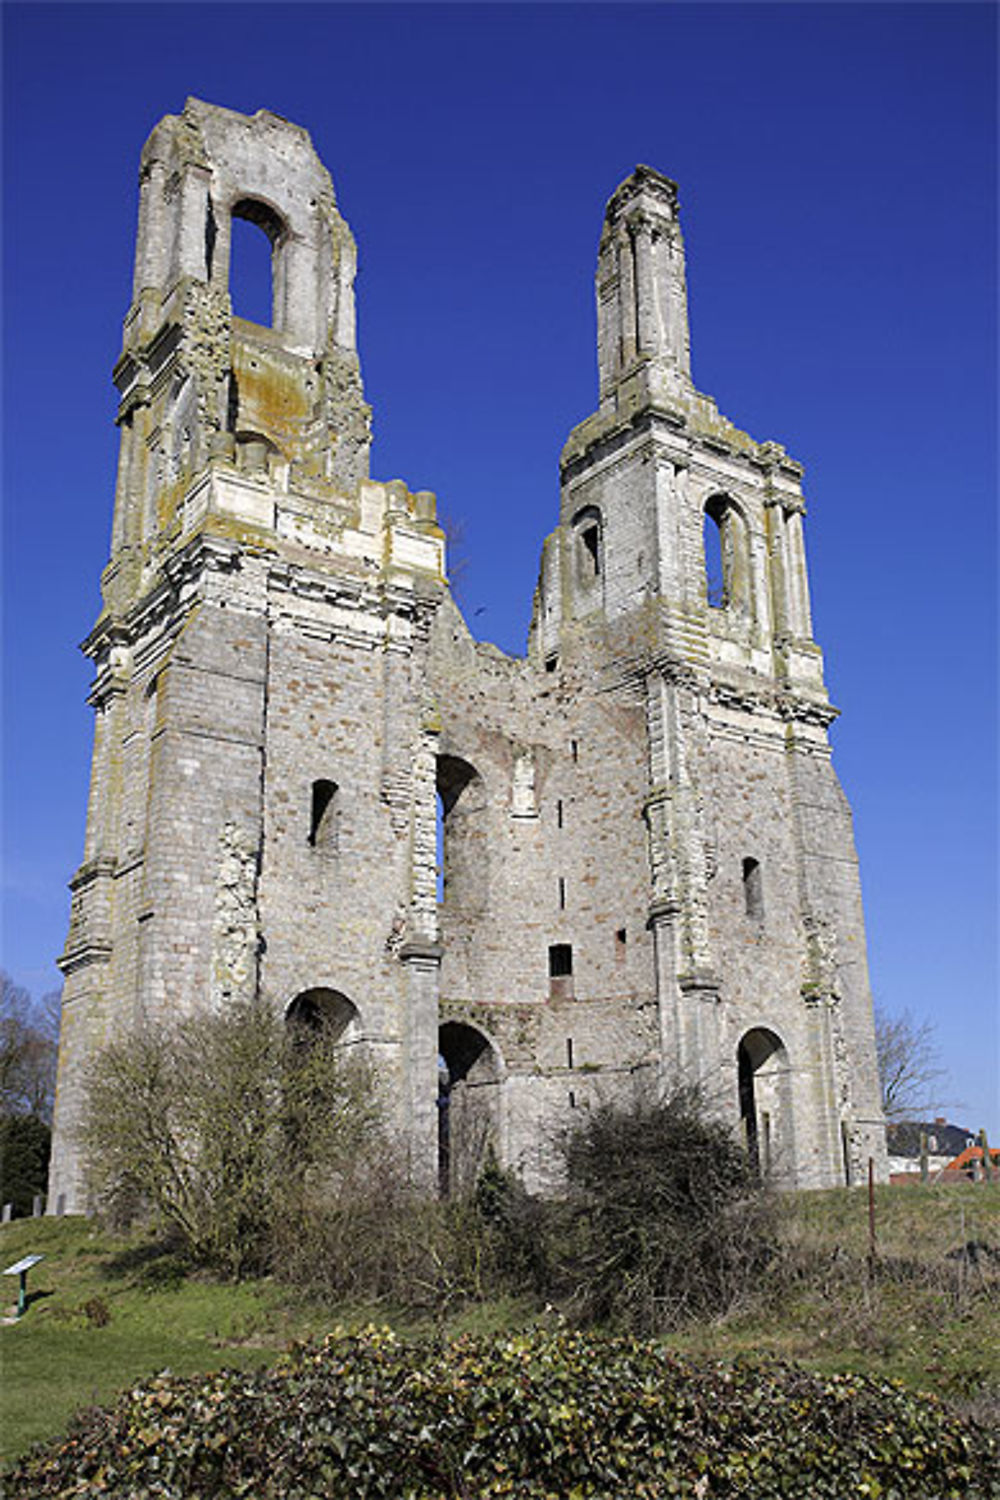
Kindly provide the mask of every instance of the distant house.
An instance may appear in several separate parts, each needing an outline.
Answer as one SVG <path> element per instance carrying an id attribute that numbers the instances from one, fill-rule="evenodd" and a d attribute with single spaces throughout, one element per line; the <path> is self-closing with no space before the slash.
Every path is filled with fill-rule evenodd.
<path id="1" fill-rule="evenodd" d="M 919 1182 L 921 1171 L 921 1137 L 926 1139 L 927 1167 L 930 1177 L 950 1169 L 959 1159 L 971 1161 L 975 1152 L 981 1158 L 982 1153 L 973 1134 L 966 1128 L 949 1123 L 944 1117 L 937 1117 L 933 1122 L 900 1122 L 888 1124 L 887 1131 L 890 1183 Z M 991 1149 L 991 1157 L 1000 1156 Z"/>
<path id="2" fill-rule="evenodd" d="M 984 1154 L 982 1146 L 978 1144 L 969 1145 L 945 1166 L 944 1171 L 948 1176 L 960 1175 L 977 1182 L 983 1178 L 983 1164 Z M 993 1173 L 1000 1173 L 1000 1147 L 989 1147 L 989 1155 Z"/>

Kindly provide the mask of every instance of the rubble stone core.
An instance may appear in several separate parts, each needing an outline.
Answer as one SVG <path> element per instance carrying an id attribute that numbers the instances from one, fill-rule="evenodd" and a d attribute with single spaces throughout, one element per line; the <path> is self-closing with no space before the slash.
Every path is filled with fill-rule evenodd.
<path id="1" fill-rule="evenodd" d="M 95 746 L 84 861 L 73 878 L 50 1198 L 77 1212 L 88 1205 L 75 1139 L 88 1058 L 121 1029 L 258 995 L 278 1009 L 336 1016 L 345 1039 L 370 1051 L 421 1180 L 455 1192 L 473 1180 L 488 1148 L 536 1189 L 552 1183 L 552 1132 L 595 1103 L 698 1079 L 765 1174 L 782 1184 L 821 1187 L 886 1173 L 863 918 L 850 812 L 831 765 L 827 729 L 833 718 L 809 616 L 800 468 L 776 442 L 756 443 L 691 384 L 683 244 L 675 183 L 642 165 L 615 191 L 606 209 L 597 268 L 599 408 L 571 432 L 562 455 L 560 523 L 545 541 L 526 657 L 475 642 L 449 591 L 434 494 L 368 478 L 369 425 L 354 337 L 355 244 L 306 132 L 266 110 L 248 117 L 192 99 L 155 128 L 143 151 L 135 283 L 117 368 L 121 446 L 110 562 L 102 577 L 104 607 L 83 648 L 94 662 Z M 228 284 L 232 219 L 250 220 L 271 243 L 273 324 L 263 328 L 233 315 Z"/>

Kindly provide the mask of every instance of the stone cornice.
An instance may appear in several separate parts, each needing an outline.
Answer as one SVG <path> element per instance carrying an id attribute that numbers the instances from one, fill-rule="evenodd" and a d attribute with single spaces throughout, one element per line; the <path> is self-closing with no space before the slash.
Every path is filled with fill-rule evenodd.
<path id="1" fill-rule="evenodd" d="M 101 877 L 109 878 L 115 875 L 117 868 L 117 860 L 113 855 L 101 854 L 81 864 L 68 883 L 70 891 L 74 893 L 89 886 L 97 879 Z"/>
<path id="2" fill-rule="evenodd" d="M 110 940 L 93 940 L 78 945 L 72 948 L 68 947 L 56 961 L 57 965 L 65 977 L 80 969 L 95 963 L 107 964 L 111 958 L 114 946 Z"/>
<path id="3" fill-rule="evenodd" d="M 695 971 L 678 975 L 677 983 L 682 993 L 686 995 L 695 995 L 702 994 L 707 998 L 719 1001 L 720 979 L 711 971 Z"/>
<path id="4" fill-rule="evenodd" d="M 572 429 L 559 458 L 563 485 L 646 434 L 671 444 L 683 435 L 689 461 L 722 459 L 750 470 L 755 488 L 764 481 L 773 493 L 772 503 L 805 509 L 798 490 L 804 466 L 788 456 L 780 445 L 772 442 L 758 443 L 718 413 L 711 398 L 692 390 L 672 401 L 647 389 L 633 389 L 644 381 L 643 371 L 656 363 L 640 356 L 618 383 L 619 401 L 609 409 L 594 413 Z"/>
<path id="5" fill-rule="evenodd" d="M 799 722 L 818 726 L 826 730 L 839 716 L 841 711 L 828 702 L 825 702 L 786 690 L 779 690 L 776 696 L 776 709 L 782 719 L 789 722 Z"/>
<path id="6" fill-rule="evenodd" d="M 439 968 L 444 949 L 438 942 L 418 939 L 410 939 L 401 945 L 398 951 L 398 956 L 401 962 L 411 964 L 417 968 Z"/>

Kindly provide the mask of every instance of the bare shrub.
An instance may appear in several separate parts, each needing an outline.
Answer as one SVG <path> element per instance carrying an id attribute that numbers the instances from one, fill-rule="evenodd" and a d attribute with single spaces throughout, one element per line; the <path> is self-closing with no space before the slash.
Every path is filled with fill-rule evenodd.
<path id="1" fill-rule="evenodd" d="M 496 1227 L 485 1219 L 475 1199 L 445 1200 L 430 1198 L 412 1186 L 402 1168 L 402 1152 L 359 1160 L 357 1172 L 336 1196 L 314 1203 L 306 1215 L 287 1218 L 278 1237 L 281 1276 L 331 1302 L 380 1303 L 442 1320 L 457 1307 L 504 1292 L 509 1284 Z"/>
<path id="2" fill-rule="evenodd" d="M 277 1228 L 302 1217 L 314 1202 L 339 1192 L 354 1170 L 354 1160 L 382 1138 L 382 1123 L 372 1071 L 320 1032 L 308 1046 L 288 1034 L 281 1018 L 256 1002 L 184 1019 L 171 1025 L 142 1027 L 105 1047 L 92 1065 L 81 1135 L 92 1201 L 113 1221 L 124 1224 L 148 1215 L 176 1234 L 192 1258 L 236 1278 L 271 1266 Z"/>
<path id="3" fill-rule="evenodd" d="M 581 1319 L 650 1334 L 694 1318 L 720 1316 L 755 1287 L 773 1248 L 773 1218 L 770 1198 L 727 1128 L 709 1115 L 697 1089 L 679 1089 L 664 1101 L 598 1109 L 565 1140 L 568 1195 L 549 1214 L 549 1276 L 551 1292 L 570 1305 Z"/>

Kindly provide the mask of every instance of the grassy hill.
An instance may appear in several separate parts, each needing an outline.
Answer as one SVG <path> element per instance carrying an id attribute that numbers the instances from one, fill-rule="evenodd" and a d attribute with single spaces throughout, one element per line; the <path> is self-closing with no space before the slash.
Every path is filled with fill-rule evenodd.
<path id="1" fill-rule="evenodd" d="M 753 1295 L 723 1319 L 688 1327 L 666 1341 L 684 1354 L 713 1359 L 770 1352 L 822 1373 L 852 1371 L 898 1378 L 912 1389 L 932 1392 L 985 1420 L 1000 1417 L 996 1349 L 1000 1343 L 1000 1184 L 881 1188 L 876 1193 L 877 1257 L 874 1277 L 868 1275 L 867 1193 L 862 1189 L 790 1195 L 780 1204 L 781 1248 Z M 142 1237 L 116 1238 L 86 1219 L 16 1221 L 0 1230 L 3 1266 L 30 1252 L 46 1256 L 29 1278 L 30 1305 L 22 1321 L 0 1328 L 2 1455 L 8 1461 L 36 1441 L 62 1432 L 75 1409 L 105 1402 L 138 1378 L 168 1368 L 177 1374 L 269 1364 L 292 1341 L 323 1334 L 337 1324 L 356 1329 L 371 1321 L 390 1324 L 403 1337 L 429 1333 L 485 1332 L 556 1322 L 558 1314 L 517 1301 L 470 1303 L 436 1324 L 394 1307 L 333 1307 L 308 1298 L 271 1279 L 225 1285 L 189 1272 L 162 1248 Z M 16 1298 L 16 1281 L 5 1281 L 9 1304 Z"/>

